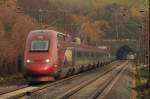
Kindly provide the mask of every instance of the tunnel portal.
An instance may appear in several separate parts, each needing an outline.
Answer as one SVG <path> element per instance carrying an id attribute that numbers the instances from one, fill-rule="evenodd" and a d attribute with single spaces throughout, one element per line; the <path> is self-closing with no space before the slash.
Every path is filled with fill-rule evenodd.
<path id="1" fill-rule="evenodd" d="M 135 55 L 134 51 L 129 47 L 130 46 L 125 45 L 121 47 L 120 47 L 116 54 L 116 59 L 123 60 L 129 59 L 128 58 L 128 56 L 131 55 Z"/>

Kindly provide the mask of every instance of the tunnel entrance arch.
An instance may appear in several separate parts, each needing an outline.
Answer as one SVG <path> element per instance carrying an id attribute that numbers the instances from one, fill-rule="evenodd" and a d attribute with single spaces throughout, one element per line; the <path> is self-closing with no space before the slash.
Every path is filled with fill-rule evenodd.
<path id="1" fill-rule="evenodd" d="M 116 54 L 116 59 L 123 60 L 127 59 L 127 56 L 130 54 L 134 54 L 136 53 L 132 50 L 134 49 L 131 49 L 128 45 L 124 45 L 122 46 L 118 49 L 118 50 Z"/>
<path id="2" fill-rule="evenodd" d="M 137 40 L 135 39 L 125 38 L 127 39 L 106 39 L 102 40 L 101 46 L 102 45 L 103 46 L 107 46 L 110 50 L 110 57 L 112 60 L 116 60 L 118 57 L 119 59 L 123 58 L 124 55 L 120 55 L 122 56 L 120 57 L 119 58 L 120 54 L 121 49 L 127 49 L 127 53 L 129 48 L 130 52 L 134 53 L 133 57 L 134 56 L 136 59 L 136 53 L 138 52 L 137 45 Z"/>

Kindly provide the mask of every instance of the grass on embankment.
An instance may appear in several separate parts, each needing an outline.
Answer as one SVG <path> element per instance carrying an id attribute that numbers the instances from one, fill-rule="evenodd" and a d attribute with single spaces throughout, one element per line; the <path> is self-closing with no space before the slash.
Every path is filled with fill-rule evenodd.
<path id="1" fill-rule="evenodd" d="M 149 96 L 150 88 L 147 87 L 148 72 L 148 67 L 145 65 L 139 64 L 141 65 L 135 65 L 137 66 L 136 69 L 136 76 L 135 74 L 136 78 L 136 88 L 135 88 L 137 92 L 138 96 L 137 95 L 137 99 L 150 99 L 150 94 Z"/>
<path id="2" fill-rule="evenodd" d="M 10 75 L 6 75 L 0 76 L 0 86 L 5 86 L 10 85 L 16 82 L 21 81 L 24 79 L 22 74 L 18 73 L 16 74 Z"/>

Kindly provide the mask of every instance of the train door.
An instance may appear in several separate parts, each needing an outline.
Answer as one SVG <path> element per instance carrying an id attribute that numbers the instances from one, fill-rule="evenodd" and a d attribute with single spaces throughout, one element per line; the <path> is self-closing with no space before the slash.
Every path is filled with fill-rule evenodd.
<path id="1" fill-rule="evenodd" d="M 73 50 L 71 49 L 66 49 L 65 54 L 65 56 L 64 65 L 68 67 L 68 66 L 72 66 L 73 64 Z"/>

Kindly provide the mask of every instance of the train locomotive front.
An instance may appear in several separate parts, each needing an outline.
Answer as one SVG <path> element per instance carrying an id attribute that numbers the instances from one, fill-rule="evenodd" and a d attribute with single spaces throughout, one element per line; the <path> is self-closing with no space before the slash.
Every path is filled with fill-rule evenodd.
<path id="1" fill-rule="evenodd" d="M 52 81 L 54 80 L 54 76 L 58 68 L 57 65 L 58 64 L 57 61 L 57 33 L 55 31 L 49 30 L 38 30 L 30 32 L 27 38 L 25 50 L 24 59 L 24 74 L 28 81 Z"/>

